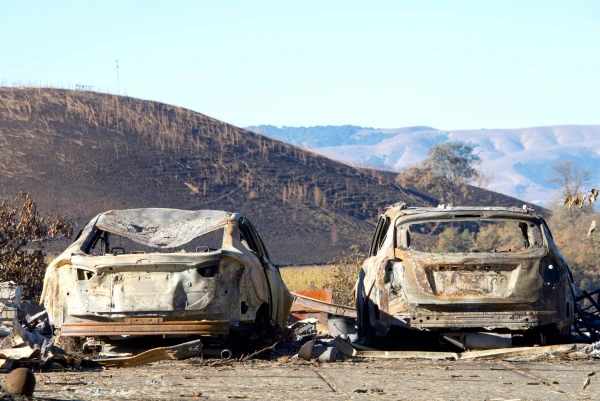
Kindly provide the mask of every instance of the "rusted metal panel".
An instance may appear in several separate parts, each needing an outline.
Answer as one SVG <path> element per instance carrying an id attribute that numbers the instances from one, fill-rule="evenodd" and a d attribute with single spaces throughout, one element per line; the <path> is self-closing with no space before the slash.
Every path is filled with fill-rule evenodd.
<path id="1" fill-rule="evenodd" d="M 337 316 L 341 316 L 356 317 L 356 312 L 355 308 L 324 302 L 300 295 L 296 293 L 292 293 L 294 297 L 294 302 L 299 305 L 316 310 L 328 313 Z"/>
<path id="2" fill-rule="evenodd" d="M 330 303 L 332 302 L 333 293 L 333 289 L 329 288 L 323 289 L 315 289 L 301 290 L 295 291 L 295 294 L 314 299 L 320 301 Z"/>
<path id="3" fill-rule="evenodd" d="M 507 328 L 515 330 L 523 330 L 540 325 L 552 323 L 556 315 L 556 311 L 536 311 L 526 310 L 522 311 L 507 312 L 505 311 L 483 312 L 429 312 L 421 311 L 415 312 L 405 318 L 408 322 L 408 325 L 419 329 L 428 328 L 441 328 L 439 327 L 454 328 L 482 327 L 491 328 Z"/>
<path id="4" fill-rule="evenodd" d="M 299 295 L 319 301 L 331 303 L 333 294 L 333 289 L 311 289 L 309 290 L 303 290 L 295 291 L 295 294 Z M 304 305 L 295 302 L 292 306 L 291 313 L 317 313 L 321 312 L 320 310 L 313 308 L 308 307 Z"/>
<path id="5" fill-rule="evenodd" d="M 138 323 L 116 322 L 83 322 L 63 323 L 61 330 L 61 336 L 87 336 L 92 337 L 97 336 L 120 335 L 175 335 L 179 334 L 196 335 L 220 335 L 229 333 L 229 321 L 221 321 L 213 320 L 211 321 L 170 321 L 151 324 L 146 322 Z"/>
<path id="6" fill-rule="evenodd" d="M 293 323 L 297 321 L 309 318 L 316 318 L 318 321 L 321 328 L 324 329 L 327 327 L 329 315 L 328 311 L 323 311 L 323 307 L 314 307 L 316 306 L 309 301 L 312 300 L 331 304 L 333 293 L 333 289 L 311 289 L 296 291 L 293 295 L 298 295 L 310 300 L 303 303 L 304 298 L 294 297 L 294 301 L 288 320 L 289 323 Z"/>
<path id="7" fill-rule="evenodd" d="M 297 312 L 290 312 L 288 319 L 288 324 L 292 324 L 296 322 L 310 318 L 315 318 L 319 323 L 322 327 L 326 327 L 328 322 L 328 313 L 324 312 L 305 312 L 299 311 Z"/>

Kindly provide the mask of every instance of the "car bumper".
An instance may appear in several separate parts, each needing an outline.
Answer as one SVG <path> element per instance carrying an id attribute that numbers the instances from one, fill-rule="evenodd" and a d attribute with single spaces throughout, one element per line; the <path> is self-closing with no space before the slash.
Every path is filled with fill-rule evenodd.
<path id="1" fill-rule="evenodd" d="M 230 322 L 225 320 L 180 321 L 164 321 L 159 318 L 145 319 L 131 318 L 127 318 L 122 322 L 79 322 L 63 323 L 61 330 L 61 336 L 81 336 L 85 337 L 104 336 L 127 335 L 145 336 L 152 335 L 220 335 L 229 333 L 230 326 Z"/>
<path id="2" fill-rule="evenodd" d="M 556 321 L 558 317 L 556 311 L 521 311 L 467 312 L 443 312 L 417 311 L 410 314 L 400 314 L 391 316 L 391 325 L 420 330 L 431 330 L 443 328 L 452 329 L 476 328 L 495 329 L 524 330 L 545 325 L 550 324 Z"/>

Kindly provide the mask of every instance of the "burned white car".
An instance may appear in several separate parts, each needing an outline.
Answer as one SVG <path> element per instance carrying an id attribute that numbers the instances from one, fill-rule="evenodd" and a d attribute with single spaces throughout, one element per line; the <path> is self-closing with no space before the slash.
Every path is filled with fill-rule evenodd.
<path id="1" fill-rule="evenodd" d="M 82 336 L 215 335 L 251 331 L 259 322 L 284 327 L 293 300 L 276 267 L 269 260 L 269 256 L 260 237 L 248 219 L 239 214 L 213 210 L 189 211 L 171 209 L 149 208 L 109 211 L 98 215 L 87 224 L 76 239 L 47 269 L 41 300 L 47 309 L 51 324 L 60 331 L 61 336 Z"/>
<path id="2" fill-rule="evenodd" d="M 574 313 L 572 278 L 566 262 L 555 245 L 544 219 L 528 208 L 468 207 L 407 208 L 405 204 L 396 204 L 380 217 L 372 243 L 369 256 L 364 262 L 355 290 L 359 331 L 365 342 L 372 343 L 390 333 L 391 329 L 404 334 L 415 331 L 436 331 L 444 339 L 461 348 L 492 348 L 511 345 L 512 339 L 523 338 L 543 344 L 555 341 L 558 335 L 569 335 Z"/>

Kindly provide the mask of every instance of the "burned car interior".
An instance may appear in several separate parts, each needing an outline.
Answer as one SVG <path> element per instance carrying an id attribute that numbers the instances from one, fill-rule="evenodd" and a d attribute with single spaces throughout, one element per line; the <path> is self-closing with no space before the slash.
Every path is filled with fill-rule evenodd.
<path id="1" fill-rule="evenodd" d="M 506 220 L 480 220 L 476 218 L 460 218 L 460 220 L 450 222 L 444 221 L 437 221 L 407 224 L 396 229 L 398 243 L 404 248 L 422 252 L 445 253 L 478 252 L 518 252 L 523 251 L 533 246 L 542 246 L 542 240 L 539 228 L 532 224 L 524 221 Z"/>
<path id="2" fill-rule="evenodd" d="M 95 256 L 104 255 L 114 255 L 150 253 L 155 253 L 196 252 L 194 253 L 215 251 L 221 248 L 224 232 L 223 228 L 218 229 L 207 233 L 187 243 L 180 246 L 167 248 L 160 248 L 152 247 L 138 243 L 128 238 L 97 229 L 88 243 L 86 243 L 82 249 L 84 253 Z"/>

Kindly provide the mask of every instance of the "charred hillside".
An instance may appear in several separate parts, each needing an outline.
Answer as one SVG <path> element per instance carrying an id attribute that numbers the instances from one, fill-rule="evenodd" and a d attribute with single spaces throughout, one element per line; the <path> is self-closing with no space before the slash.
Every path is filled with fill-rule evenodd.
<path id="1" fill-rule="evenodd" d="M 395 185 L 393 174 L 354 168 L 296 147 L 225 123 L 193 111 L 161 103 L 92 92 L 31 88 L 0 88 L 0 182 L 9 195 L 24 191 L 31 193 L 44 211 L 68 216 L 81 225 L 100 212 L 112 209 L 146 207 L 167 207 L 187 209 L 220 209 L 244 213 L 253 221 L 267 245 L 273 260 L 281 264 L 326 262 L 340 255 L 352 243 L 367 249 L 376 218 L 388 204 L 403 201 L 415 206 L 436 204 L 435 199 Z M 481 196 L 481 204 L 518 205 L 513 198 Z"/>
<path id="2" fill-rule="evenodd" d="M 434 200 L 394 185 L 393 180 L 374 171 L 364 171 L 230 125 L 190 110 L 150 101 L 90 92 L 29 88 L 0 88 L 0 179 L 7 195 L 26 190 L 36 197 L 41 208 L 54 214 L 66 215 L 82 224 L 101 211 L 120 208 L 151 207 L 169 207 L 187 209 L 222 209 L 244 213 L 254 222 L 277 264 L 325 262 L 339 255 L 353 242 L 365 247 L 369 244 L 373 219 L 390 203 L 402 201 L 418 205 L 431 204 Z"/>

